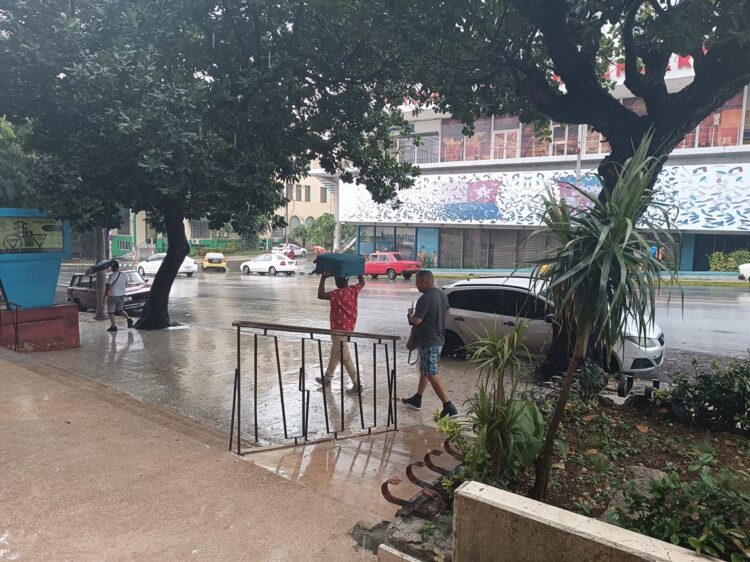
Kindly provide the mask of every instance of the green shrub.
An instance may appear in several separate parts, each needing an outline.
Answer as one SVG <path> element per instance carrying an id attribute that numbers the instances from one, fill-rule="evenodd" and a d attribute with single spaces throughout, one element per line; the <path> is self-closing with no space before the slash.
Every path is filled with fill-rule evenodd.
<path id="1" fill-rule="evenodd" d="M 675 377 L 668 393 L 668 398 L 673 414 L 682 422 L 708 428 L 745 432 L 750 432 L 750 357 L 734 360 L 725 370 L 714 365 L 707 372 L 699 372 L 696 363 L 693 363 L 695 372 L 692 377 L 682 374 Z"/>
<path id="2" fill-rule="evenodd" d="M 750 263 L 750 250 L 739 249 L 731 253 L 716 252 L 709 255 L 709 266 L 711 271 L 727 271 L 735 272 L 740 264 Z"/>
<path id="3" fill-rule="evenodd" d="M 713 461 L 711 454 L 703 454 L 698 464 L 690 466 L 698 478 L 690 481 L 682 480 L 675 471 L 664 478 L 651 483 L 650 496 L 639 493 L 634 484 L 623 490 L 628 510 L 618 509 L 608 517 L 609 522 L 634 531 L 728 561 L 739 562 L 750 556 L 750 496 L 741 489 L 748 484 L 747 476 L 739 476 L 722 473 L 715 477 L 703 464 Z"/>
<path id="4" fill-rule="evenodd" d="M 610 375 L 603 369 L 596 365 L 591 365 L 587 364 L 584 368 L 577 371 L 574 376 L 574 380 L 572 390 L 582 402 L 588 402 L 596 398 L 606 387 L 609 381 Z"/>

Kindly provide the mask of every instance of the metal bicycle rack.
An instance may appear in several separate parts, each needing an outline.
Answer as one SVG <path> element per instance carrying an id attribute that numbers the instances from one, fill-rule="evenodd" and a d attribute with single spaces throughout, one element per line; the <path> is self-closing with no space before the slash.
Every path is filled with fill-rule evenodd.
<path id="1" fill-rule="evenodd" d="M 294 442 L 286 446 L 296 445 L 300 442 L 309 443 L 366 435 L 398 429 L 396 398 L 396 359 L 398 336 L 357 332 L 341 332 L 324 329 L 249 321 L 235 321 L 231 324 L 236 330 L 236 359 L 228 450 L 233 451 L 233 442 L 236 437 L 236 454 L 242 455 L 241 417 L 242 409 L 242 334 L 252 336 L 253 354 L 252 394 L 254 431 L 254 443 L 260 443 L 259 435 L 260 423 L 258 413 L 258 346 L 260 338 L 270 338 L 273 342 L 284 438 Z M 326 435 L 319 439 L 309 439 L 310 430 L 309 426 L 311 397 L 306 382 L 306 363 L 308 347 L 314 347 L 313 356 L 318 360 L 320 377 L 324 377 L 323 348 L 320 336 L 340 336 L 353 345 L 357 380 L 361 389 L 360 347 L 372 346 L 372 418 L 366 422 L 365 407 L 361 391 L 356 393 L 361 431 L 347 434 L 345 420 L 345 395 L 344 360 L 340 361 L 339 367 L 341 383 L 340 399 L 341 419 L 338 428 L 333 427 L 329 417 L 329 399 L 325 390 L 321 392 Z M 297 389 L 301 396 L 301 431 L 299 435 L 291 435 L 288 427 L 283 378 L 279 348 L 279 340 L 282 336 L 285 340 L 295 336 L 300 341 L 300 352 Z M 378 380 L 378 349 L 384 352 L 388 396 L 385 428 L 378 428 L 377 384 Z M 339 353 L 343 356 L 344 341 L 341 341 Z M 249 452 L 264 450 L 259 448 Z"/>

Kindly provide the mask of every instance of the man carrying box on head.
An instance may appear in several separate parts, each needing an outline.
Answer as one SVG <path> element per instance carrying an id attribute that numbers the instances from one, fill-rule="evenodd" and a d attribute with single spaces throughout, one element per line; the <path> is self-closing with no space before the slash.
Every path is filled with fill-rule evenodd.
<path id="1" fill-rule="evenodd" d="M 345 332 L 353 332 L 356 324 L 358 313 L 358 296 L 365 284 L 364 275 L 358 275 L 358 284 L 349 287 L 347 277 L 335 276 L 336 289 L 330 292 L 325 292 L 325 282 L 332 274 L 330 269 L 326 269 L 321 275 L 318 291 L 318 299 L 330 301 L 330 330 Z M 347 336 L 331 335 L 332 347 L 328 365 L 324 377 L 315 377 L 318 384 L 329 385 L 335 374 L 336 369 L 342 362 L 352 382 L 351 387 L 347 388 L 346 393 L 357 394 L 363 390 L 362 385 L 357 383 L 357 374 L 348 347 Z"/>

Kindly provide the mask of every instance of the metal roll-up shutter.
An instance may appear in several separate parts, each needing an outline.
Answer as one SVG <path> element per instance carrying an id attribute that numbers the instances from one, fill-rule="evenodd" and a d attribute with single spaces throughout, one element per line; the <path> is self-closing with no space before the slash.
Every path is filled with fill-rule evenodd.
<path id="1" fill-rule="evenodd" d="M 489 267 L 494 269 L 511 268 L 515 268 L 516 257 L 517 231 L 511 230 L 495 229 L 490 232 L 489 247 Z"/>
<path id="2" fill-rule="evenodd" d="M 530 262 L 544 257 L 548 242 L 548 235 L 540 235 L 531 237 L 531 231 L 523 231 L 519 233 L 518 253 L 518 266 L 531 266 Z"/>

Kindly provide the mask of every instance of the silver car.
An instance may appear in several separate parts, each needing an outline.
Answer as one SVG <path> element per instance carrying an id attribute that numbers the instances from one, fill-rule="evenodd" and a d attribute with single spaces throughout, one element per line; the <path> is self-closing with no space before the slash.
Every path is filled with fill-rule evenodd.
<path id="1" fill-rule="evenodd" d="M 533 356 L 542 357 L 547 353 L 553 337 L 551 306 L 544 297 L 542 282 L 522 277 L 494 277 L 459 281 L 443 287 L 451 308 L 446 321 L 444 354 L 449 355 L 460 355 L 462 347 L 472 343 L 489 332 L 494 331 L 502 335 L 513 328 L 518 318 L 523 318 L 528 325 L 523 342 Z M 664 334 L 657 324 L 647 325 L 645 336 L 639 336 L 635 322 L 627 322 L 622 339 L 614 347 L 614 365 L 608 365 L 611 370 L 626 373 L 647 372 L 661 365 L 664 360 Z"/>

